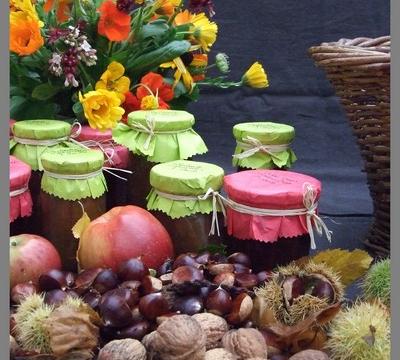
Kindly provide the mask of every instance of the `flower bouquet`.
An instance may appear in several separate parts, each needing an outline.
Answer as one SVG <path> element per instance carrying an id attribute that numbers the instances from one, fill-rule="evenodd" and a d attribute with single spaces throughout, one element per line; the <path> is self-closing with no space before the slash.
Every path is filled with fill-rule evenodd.
<path id="1" fill-rule="evenodd" d="M 217 37 L 218 27 L 211 19 L 214 13 L 212 1 L 205 0 L 105 0 L 10 0 L 10 81 L 11 117 L 17 120 L 41 118 L 77 119 L 88 122 L 91 127 L 99 129 L 111 128 L 133 110 L 164 109 L 184 109 L 189 102 L 197 100 L 201 86 L 213 85 L 222 88 L 245 86 L 260 88 L 269 86 L 267 76 L 261 64 L 255 62 L 238 81 L 228 81 L 229 63 L 228 56 L 221 52 L 211 59 L 209 52 Z M 211 76 L 207 75 L 210 69 L 219 72 Z"/>

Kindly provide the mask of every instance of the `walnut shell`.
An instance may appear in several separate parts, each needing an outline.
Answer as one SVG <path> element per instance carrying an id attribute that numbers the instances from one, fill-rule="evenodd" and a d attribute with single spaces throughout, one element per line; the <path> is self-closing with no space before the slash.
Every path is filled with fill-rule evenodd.
<path id="1" fill-rule="evenodd" d="M 122 340 L 115 340 L 108 343 L 101 349 L 98 356 L 98 360 L 147 360 L 146 350 L 139 340 L 131 339 L 124 339 Z"/>
<path id="2" fill-rule="evenodd" d="M 317 350 L 313 350 L 309 349 L 310 350 L 304 350 L 290 357 L 289 360 L 329 360 L 329 356 L 325 353 L 321 351 Z"/>
<path id="3" fill-rule="evenodd" d="M 237 356 L 222 348 L 216 348 L 206 352 L 204 360 L 236 360 L 237 358 Z"/>
<path id="4" fill-rule="evenodd" d="M 147 335 L 142 341 L 148 351 L 148 356 L 149 360 L 155 359 L 166 360 L 204 360 L 206 349 L 206 336 L 198 322 L 187 315 L 175 315 L 161 323 L 157 330 Z"/>
<path id="5" fill-rule="evenodd" d="M 252 328 L 242 328 L 238 330 L 232 330 L 226 333 L 222 339 L 222 343 L 224 348 L 230 352 L 238 356 L 240 360 L 245 360 L 249 358 L 256 357 L 267 358 L 267 346 L 264 339 L 263 335 L 257 330 Z"/>
<path id="6" fill-rule="evenodd" d="M 227 333 L 229 329 L 228 325 L 225 319 L 219 316 L 209 313 L 200 313 L 192 316 L 192 318 L 196 320 L 200 325 L 202 329 L 206 336 L 206 349 L 209 350 L 220 346 L 221 338 Z"/>

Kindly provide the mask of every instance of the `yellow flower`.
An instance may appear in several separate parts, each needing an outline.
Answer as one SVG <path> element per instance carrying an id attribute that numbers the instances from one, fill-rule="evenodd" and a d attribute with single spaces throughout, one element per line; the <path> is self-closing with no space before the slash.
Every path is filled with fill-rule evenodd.
<path id="1" fill-rule="evenodd" d="M 120 98 L 122 103 L 126 99 L 124 94 L 129 91 L 130 83 L 130 79 L 122 74 L 126 71 L 123 65 L 117 62 L 113 61 L 113 62 L 109 64 L 106 71 L 102 75 L 100 79 L 96 84 L 95 88 L 96 90 L 103 89 L 116 92 Z"/>
<path id="2" fill-rule="evenodd" d="M 163 68 L 169 68 L 176 69 L 174 76 L 175 82 L 174 80 L 173 88 L 175 88 L 178 82 L 181 80 L 187 89 L 191 92 L 193 88 L 193 81 L 194 83 L 192 76 L 188 70 L 186 68 L 181 58 L 179 57 L 173 60 L 173 61 L 161 64 L 160 67 Z"/>
<path id="3" fill-rule="evenodd" d="M 12 12 L 13 13 L 18 12 L 23 12 L 25 15 L 27 19 L 38 22 L 39 26 L 39 27 L 43 27 L 44 23 L 40 20 L 35 8 L 31 0 L 10 0 L 10 16 Z"/>
<path id="4" fill-rule="evenodd" d="M 140 106 L 142 110 L 154 110 L 159 108 L 159 103 L 157 97 L 153 95 L 149 95 L 142 98 Z"/>
<path id="5" fill-rule="evenodd" d="M 10 12 L 10 30 L 9 34 L 10 38 L 9 47 L 11 51 L 21 56 L 26 56 L 35 53 L 38 49 L 44 45 L 44 40 L 42 36 L 40 31 L 40 27 L 38 21 L 34 20 L 23 11 L 19 11 L 15 12 Z"/>
<path id="6" fill-rule="evenodd" d="M 158 14 L 163 15 L 172 16 L 174 13 L 176 8 L 181 4 L 182 0 L 158 0 L 154 2 L 153 8 Z"/>
<path id="7" fill-rule="evenodd" d="M 83 107 L 85 116 L 89 123 L 90 127 L 102 130 L 113 128 L 122 117 L 125 111 L 121 106 L 121 100 L 117 93 L 107 90 L 99 89 L 95 91 L 90 91 L 83 95 L 79 91 L 79 100 Z"/>
<path id="8" fill-rule="evenodd" d="M 192 34 L 192 40 L 196 40 L 200 43 L 201 47 L 204 51 L 209 51 L 211 46 L 215 43 L 217 36 L 218 31 L 218 27 L 216 23 L 210 21 L 204 13 L 195 14 L 191 14 L 188 10 L 186 10 L 177 14 L 177 15 L 174 21 L 176 25 L 191 24 L 190 31 Z"/>
<path id="9" fill-rule="evenodd" d="M 251 87 L 256 88 L 265 88 L 269 86 L 267 75 L 263 67 L 259 62 L 255 62 L 246 72 L 243 76 L 242 79 L 242 83 Z"/>

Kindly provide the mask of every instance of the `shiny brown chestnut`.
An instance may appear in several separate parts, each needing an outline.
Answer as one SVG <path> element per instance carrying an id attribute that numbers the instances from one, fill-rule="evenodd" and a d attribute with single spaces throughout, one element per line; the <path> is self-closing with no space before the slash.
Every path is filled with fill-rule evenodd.
<path id="1" fill-rule="evenodd" d="M 232 254 L 227 258 L 229 263 L 236 264 L 240 264 L 248 268 L 251 268 L 251 262 L 250 257 L 246 254 L 241 252 L 237 252 Z"/>
<path id="2" fill-rule="evenodd" d="M 66 277 L 64 272 L 60 270 L 54 269 L 40 275 L 38 282 L 41 291 L 49 291 L 57 289 L 65 289 L 67 286 Z"/>
<path id="3" fill-rule="evenodd" d="M 157 317 L 167 313 L 170 311 L 169 306 L 167 301 L 161 293 L 153 293 L 144 296 L 140 299 L 139 306 L 139 311 L 146 319 L 151 320 L 155 320 Z"/>
<path id="4" fill-rule="evenodd" d="M 186 282 L 192 282 L 198 280 L 203 280 L 204 278 L 202 271 L 194 267 L 190 266 L 180 266 L 174 270 L 172 277 L 172 283 L 174 284 L 178 284 Z"/>
<path id="5" fill-rule="evenodd" d="M 211 291 L 206 300 L 206 309 L 210 312 L 216 315 L 222 316 L 230 312 L 232 308 L 232 299 L 228 292 L 220 287 L 216 288 L 218 289 Z"/>
<path id="6" fill-rule="evenodd" d="M 111 295 L 104 294 L 99 304 L 99 309 L 105 326 L 118 327 L 122 327 L 127 326 L 131 324 L 133 319 L 130 307 L 127 303 L 125 297 L 120 294 L 109 294 Z"/>
<path id="7" fill-rule="evenodd" d="M 193 315 L 202 312 L 204 308 L 203 299 L 199 296 L 192 296 L 194 295 L 190 296 L 178 297 L 175 301 L 173 306 L 173 310 L 181 313 L 182 314 Z"/>
<path id="8" fill-rule="evenodd" d="M 67 297 L 68 296 L 66 292 L 62 290 L 58 289 L 54 289 L 56 290 L 53 290 L 46 292 L 44 298 L 44 302 L 48 305 L 58 305 L 64 301 Z"/>
<path id="9" fill-rule="evenodd" d="M 178 256 L 173 263 L 172 270 L 174 270 L 180 267 L 185 266 L 190 266 L 195 268 L 199 268 L 201 266 L 196 260 L 196 259 L 191 256 L 187 254 L 182 254 Z"/>
<path id="10" fill-rule="evenodd" d="M 124 339 L 128 338 L 135 339 L 141 341 L 145 335 L 147 335 L 150 331 L 150 323 L 146 320 L 143 320 L 136 322 L 131 325 L 128 326 L 117 330 L 115 336 L 116 339 Z"/>
<path id="11" fill-rule="evenodd" d="M 26 282 L 28 283 L 23 283 L 15 285 L 11 290 L 10 294 L 11 300 L 12 302 L 16 304 L 20 304 L 25 298 L 31 295 L 38 293 L 38 289 L 36 285 L 31 282 Z"/>
<path id="12" fill-rule="evenodd" d="M 251 274 L 241 273 L 240 274 L 236 274 L 235 282 L 237 286 L 242 287 L 249 289 L 251 289 L 256 286 L 258 285 L 258 279 L 256 275 L 255 274 Z"/>
<path id="13" fill-rule="evenodd" d="M 117 287 L 119 282 L 119 281 L 118 277 L 116 273 L 110 269 L 106 269 L 104 270 L 98 274 L 92 285 L 92 287 L 100 293 L 102 294 L 108 291 Z"/>

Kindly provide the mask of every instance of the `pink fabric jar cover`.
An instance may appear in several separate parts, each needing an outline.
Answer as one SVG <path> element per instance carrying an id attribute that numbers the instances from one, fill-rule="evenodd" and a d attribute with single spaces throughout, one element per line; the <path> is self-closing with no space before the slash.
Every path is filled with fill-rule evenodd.
<path id="1" fill-rule="evenodd" d="M 317 201 L 321 192 L 321 183 L 315 178 L 295 172 L 276 170 L 248 170 L 225 176 L 224 181 L 224 189 L 230 199 L 237 203 L 255 208 L 277 210 L 300 209 L 305 207 L 303 202 L 304 184 L 310 184 L 316 193 L 315 201 Z M 228 234 L 233 236 L 238 239 L 247 240 L 252 239 L 267 242 L 274 242 L 283 237 L 286 238 L 300 236 L 308 233 L 306 215 L 294 216 L 267 216 L 251 215 L 239 212 L 228 206 L 226 209 L 227 213 L 227 224 Z"/>
<path id="2" fill-rule="evenodd" d="M 112 140 L 112 133 L 111 129 L 103 131 L 93 129 L 89 126 L 83 125 L 79 135 L 74 139 L 80 142 L 92 141 L 94 143 L 88 147 L 99 148 L 94 142 L 98 142 L 101 146 L 107 153 L 110 157 L 112 154 L 111 162 L 107 160 L 104 166 L 125 169 L 128 167 L 129 151 L 126 147 L 116 144 Z"/>
<path id="3" fill-rule="evenodd" d="M 20 217 L 27 217 L 31 215 L 32 211 L 32 200 L 28 185 L 31 174 L 31 167 L 13 156 L 9 156 L 10 180 L 10 222 L 14 221 Z"/>

